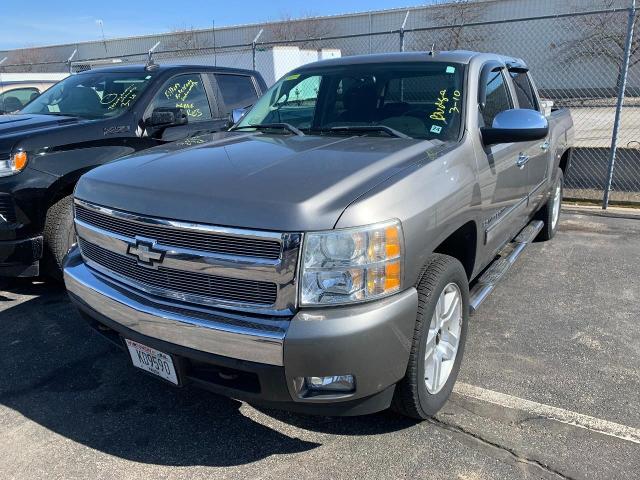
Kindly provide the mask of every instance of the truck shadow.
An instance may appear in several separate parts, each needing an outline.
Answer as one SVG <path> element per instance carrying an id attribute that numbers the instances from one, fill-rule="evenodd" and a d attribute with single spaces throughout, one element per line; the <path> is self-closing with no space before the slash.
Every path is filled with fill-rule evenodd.
<path id="1" fill-rule="evenodd" d="M 251 419 L 240 411 L 240 402 L 193 388 L 174 389 L 133 369 L 125 355 L 85 325 L 69 302 L 63 289 L 35 284 L 20 284 L 1 294 L 5 299 L 15 298 L 15 293 L 36 296 L 15 305 L 0 302 L 0 367 L 4 379 L 0 386 L 0 403 L 53 432 L 93 449 L 132 461 L 169 466 L 230 466 L 250 463 L 272 455 L 304 452 L 318 447 L 322 443 L 292 437 Z M 399 430 L 411 426 L 413 422 L 388 414 L 356 418 L 307 417 L 283 412 L 261 410 L 251 417 L 263 417 L 260 412 L 292 425 L 309 431 L 305 437 L 322 437 L 313 432 L 346 435 L 370 435 Z"/>

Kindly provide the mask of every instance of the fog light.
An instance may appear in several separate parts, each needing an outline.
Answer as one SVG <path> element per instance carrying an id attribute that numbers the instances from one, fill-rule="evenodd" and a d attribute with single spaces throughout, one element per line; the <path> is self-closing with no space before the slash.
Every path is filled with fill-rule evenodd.
<path id="1" fill-rule="evenodd" d="M 304 385 L 307 391 L 315 393 L 325 392 L 330 393 L 347 393 L 355 391 L 355 380 L 353 375 L 339 375 L 337 376 L 313 377 L 305 377 L 304 381 Z"/>

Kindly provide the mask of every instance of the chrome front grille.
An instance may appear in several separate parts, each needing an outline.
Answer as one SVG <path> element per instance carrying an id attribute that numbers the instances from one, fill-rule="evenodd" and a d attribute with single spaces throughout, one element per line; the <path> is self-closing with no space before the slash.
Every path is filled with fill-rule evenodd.
<path id="1" fill-rule="evenodd" d="M 202 231 L 195 228 L 182 227 L 160 226 L 147 223 L 137 222 L 133 219 L 127 220 L 103 213 L 80 205 L 76 205 L 75 214 L 77 219 L 105 230 L 129 237 L 141 236 L 154 239 L 160 243 L 184 248 L 223 254 L 245 256 L 268 259 L 278 259 L 281 251 L 280 241 L 250 238 L 241 238 Z"/>
<path id="2" fill-rule="evenodd" d="M 272 315 L 290 315 L 296 309 L 296 268 L 301 238 L 300 234 L 249 231 L 152 218 L 95 205 L 75 199 L 75 224 L 81 253 L 86 264 L 101 273 L 125 285 L 149 294 L 186 303 Z"/>
<path id="3" fill-rule="evenodd" d="M 257 304 L 269 306 L 276 302 L 277 288 L 276 283 L 236 279 L 160 267 L 156 269 L 150 269 L 139 265 L 134 259 L 115 253 L 80 238 L 79 242 L 82 253 L 89 260 L 119 275 L 157 289 L 166 289 L 179 293 L 190 295 L 196 295 L 215 300 L 227 300 Z"/>

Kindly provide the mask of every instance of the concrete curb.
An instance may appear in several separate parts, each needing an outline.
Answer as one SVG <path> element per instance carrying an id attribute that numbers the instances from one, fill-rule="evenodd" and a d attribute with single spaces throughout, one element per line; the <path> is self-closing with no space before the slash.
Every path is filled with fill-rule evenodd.
<path id="1" fill-rule="evenodd" d="M 606 210 L 604 210 L 599 206 L 569 205 L 563 205 L 562 212 L 603 217 L 640 220 L 640 209 L 632 208 L 610 207 Z"/>

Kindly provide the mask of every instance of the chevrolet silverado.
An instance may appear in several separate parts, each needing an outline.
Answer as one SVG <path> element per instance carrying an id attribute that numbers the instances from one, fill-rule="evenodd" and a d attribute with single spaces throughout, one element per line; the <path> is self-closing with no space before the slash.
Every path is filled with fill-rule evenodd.
<path id="1" fill-rule="evenodd" d="M 406 416 L 421 419 L 437 413 L 452 391 L 462 359 L 470 316 L 530 242 L 551 239 L 558 228 L 564 175 L 569 165 L 573 128 L 570 112 L 557 109 L 545 116 L 533 81 L 523 60 L 492 54 L 455 51 L 358 56 L 327 60 L 303 66 L 283 77 L 227 132 L 215 133 L 188 148 L 159 147 L 92 170 L 81 178 L 75 190 L 75 227 L 78 243 L 65 259 L 64 274 L 69 295 L 87 321 L 129 354 L 133 365 L 174 385 L 194 384 L 252 403 L 311 413 L 341 415 L 365 414 L 392 407 Z"/>

